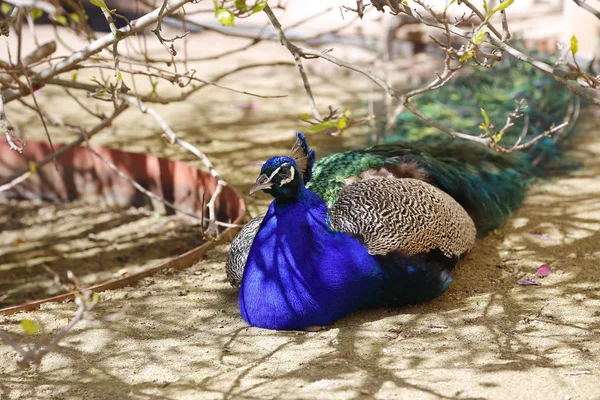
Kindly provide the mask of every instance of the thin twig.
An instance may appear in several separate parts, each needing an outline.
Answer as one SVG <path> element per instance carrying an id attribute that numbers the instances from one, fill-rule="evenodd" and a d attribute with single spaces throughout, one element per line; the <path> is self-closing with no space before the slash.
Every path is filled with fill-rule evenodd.
<path id="1" fill-rule="evenodd" d="M 171 39 L 167 39 L 163 38 L 161 34 L 162 28 L 162 23 L 164 15 L 168 2 L 168 0 L 163 0 L 163 3 L 159 12 L 159 16 L 156 28 L 151 31 L 155 34 L 159 41 L 171 55 L 171 56 L 175 57 L 177 55 L 177 51 L 175 50 L 173 42 L 179 39 L 183 38 L 189 34 L 189 31 L 187 31 L 182 35 L 177 35 Z M 166 42 L 171 42 L 170 47 Z"/>
<path id="2" fill-rule="evenodd" d="M 60 148 L 42 159 L 31 165 L 29 169 L 20 171 L 5 180 L 9 182 L 0 186 L 0 192 L 6 191 L 16 186 L 29 178 L 32 174 L 31 170 L 38 170 L 45 165 L 65 153 L 84 142 L 85 138 L 81 137 L 74 141 Z M 88 138 L 89 138 L 105 128 L 111 125 L 115 118 L 128 108 L 128 104 L 121 104 L 118 108 L 114 110 L 111 116 L 106 118 L 86 133 Z"/>
<path id="3" fill-rule="evenodd" d="M 217 232 L 216 226 L 221 224 L 217 223 L 215 210 L 216 202 L 223 189 L 227 184 L 222 178 L 209 159 L 204 153 L 188 142 L 178 137 L 176 133 L 172 130 L 165 120 L 153 109 L 147 106 L 140 100 L 133 96 L 123 96 L 123 98 L 131 104 L 139 108 L 141 112 L 152 116 L 159 125 L 163 131 L 164 135 L 168 140 L 170 144 L 177 144 L 198 157 L 208 170 L 211 175 L 216 179 L 217 185 L 213 194 L 207 205 L 209 212 L 209 223 L 205 234 L 210 237 L 216 236 Z"/>
<path id="4" fill-rule="evenodd" d="M 590 5 L 584 0 L 572 0 L 576 3 L 575 4 L 589 12 L 597 18 L 600 19 L 600 11 L 594 8 Z"/>
<path id="5" fill-rule="evenodd" d="M 32 366 L 39 366 L 43 358 L 51 352 L 56 351 L 59 343 L 73 328 L 77 324 L 85 318 L 90 319 L 89 314 L 99 301 L 99 296 L 89 289 L 84 289 L 81 285 L 79 280 L 71 271 L 67 271 L 67 275 L 70 280 L 73 281 L 77 290 L 74 301 L 77 306 L 77 309 L 68 324 L 58 332 L 58 333 L 45 348 L 37 340 L 35 343 L 24 346 L 19 345 L 14 339 L 4 331 L 0 331 L 0 338 L 7 343 L 19 354 L 20 358 L 16 363 L 23 368 L 28 368 Z M 113 321 L 123 316 L 125 312 L 119 312 L 102 319 L 107 322 Z M 44 334 L 44 327 L 41 323 L 40 326 L 36 326 L 37 329 L 41 329 Z"/>
<path id="6" fill-rule="evenodd" d="M 36 0 L 4 0 L 5 2 L 13 5 L 18 7 L 31 8 L 37 8 L 49 14 L 53 15 L 57 13 L 56 7 L 52 4 L 46 1 Z"/>
<path id="7" fill-rule="evenodd" d="M 3 129 L 8 143 L 11 150 L 22 152 L 26 146 L 26 142 L 19 137 L 18 131 L 11 123 L 6 115 L 4 107 L 4 102 L 2 97 L 0 94 L 0 125 Z"/>
<path id="8" fill-rule="evenodd" d="M 160 7 L 132 22 L 129 26 L 123 27 L 117 31 L 121 33 L 116 37 L 111 33 L 100 38 L 84 47 L 80 50 L 75 52 L 65 59 L 43 70 L 32 77 L 33 89 L 35 90 L 41 86 L 48 80 L 62 73 L 70 70 L 80 62 L 89 58 L 93 55 L 112 45 L 114 41 L 118 41 L 142 31 L 147 27 L 157 22 L 160 17 Z M 8 89 L 1 92 L 5 102 L 7 103 L 30 93 L 12 89 Z M 194 0 L 170 0 L 167 8 L 162 15 L 166 16 L 171 14 L 186 4 Z"/>
<path id="9" fill-rule="evenodd" d="M 83 136 L 89 151 L 107 165 L 111 169 L 116 172 L 119 176 L 131 183 L 136 189 L 147 196 L 151 198 L 159 201 L 166 205 L 172 209 L 179 212 L 191 217 L 196 220 L 201 221 L 202 219 L 195 214 L 178 208 L 174 204 L 163 198 L 146 189 L 140 184 L 118 168 L 116 165 L 96 151 L 91 145 L 85 131 L 81 128 L 80 134 Z"/>
<path id="10" fill-rule="evenodd" d="M 305 91 L 306 91 L 314 118 L 318 121 L 322 121 L 323 120 L 315 101 L 309 81 L 303 66 L 301 59 L 303 55 L 298 47 L 291 43 L 286 37 L 281 25 L 268 4 L 267 4 L 263 11 L 265 12 L 272 24 L 280 40 L 281 44 L 287 48 L 291 52 L 293 56 L 304 84 Z"/>

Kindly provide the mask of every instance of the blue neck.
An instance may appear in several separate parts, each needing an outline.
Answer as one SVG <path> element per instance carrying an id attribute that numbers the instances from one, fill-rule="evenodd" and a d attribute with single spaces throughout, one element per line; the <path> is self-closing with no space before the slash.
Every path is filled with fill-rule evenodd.
<path id="1" fill-rule="evenodd" d="M 242 281 L 239 300 L 242 317 L 250 324 L 258 327 L 289 330 L 300 329 L 315 325 L 327 325 L 364 305 L 369 296 L 364 293 L 379 291 L 383 274 L 378 259 L 370 255 L 359 241 L 346 234 L 333 231 L 326 225 L 327 207 L 323 200 L 303 186 L 294 199 L 277 199 L 272 202 L 250 250 Z"/>

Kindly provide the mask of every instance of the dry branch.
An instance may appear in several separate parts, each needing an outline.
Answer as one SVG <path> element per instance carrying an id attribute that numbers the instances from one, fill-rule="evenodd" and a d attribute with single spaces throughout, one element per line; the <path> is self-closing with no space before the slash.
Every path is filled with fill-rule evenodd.
<path id="1" fill-rule="evenodd" d="M 131 22 L 129 26 L 119 29 L 117 35 L 110 33 L 86 46 L 65 59 L 41 71 L 32 77 L 33 88 L 36 89 L 42 86 L 48 80 L 62 73 L 73 69 L 79 63 L 86 60 L 108 47 L 121 40 L 139 32 L 153 24 L 157 23 L 161 17 L 168 16 L 186 4 L 194 0 L 171 0 L 162 14 L 160 12 L 162 8 L 158 8 L 134 21 Z M 7 103 L 28 94 L 21 90 L 8 89 L 0 93 Z"/>

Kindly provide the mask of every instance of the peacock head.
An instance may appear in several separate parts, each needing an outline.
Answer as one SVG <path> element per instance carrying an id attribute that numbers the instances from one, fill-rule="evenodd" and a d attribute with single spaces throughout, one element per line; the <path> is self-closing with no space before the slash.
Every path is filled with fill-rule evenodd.
<path id="1" fill-rule="evenodd" d="M 312 170 L 316 157 L 315 151 L 309 148 L 306 142 L 304 135 L 298 132 L 296 135 L 296 141 L 292 149 L 290 156 L 280 156 L 272 157 L 263 164 L 260 175 L 250 190 L 250 195 L 260 189 L 278 199 L 293 199 L 297 197 L 306 183 L 310 181 L 312 174 Z"/>

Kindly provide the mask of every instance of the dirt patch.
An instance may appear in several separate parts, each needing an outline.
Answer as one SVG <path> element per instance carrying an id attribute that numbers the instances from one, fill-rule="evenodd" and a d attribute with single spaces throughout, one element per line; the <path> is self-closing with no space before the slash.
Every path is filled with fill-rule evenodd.
<path id="1" fill-rule="evenodd" d="M 92 204 L 82 201 L 65 204 L 58 204 L 41 201 L 20 201 L 0 199 L 0 301 L 0 307 L 15 305 L 63 293 L 68 290 L 66 271 L 71 270 L 79 277 L 84 285 L 89 286 L 122 276 L 130 275 L 158 264 L 163 261 L 199 246 L 203 241 L 200 227 L 190 222 L 187 218 L 176 216 L 162 216 L 144 209 L 115 209 L 102 203 Z"/>

